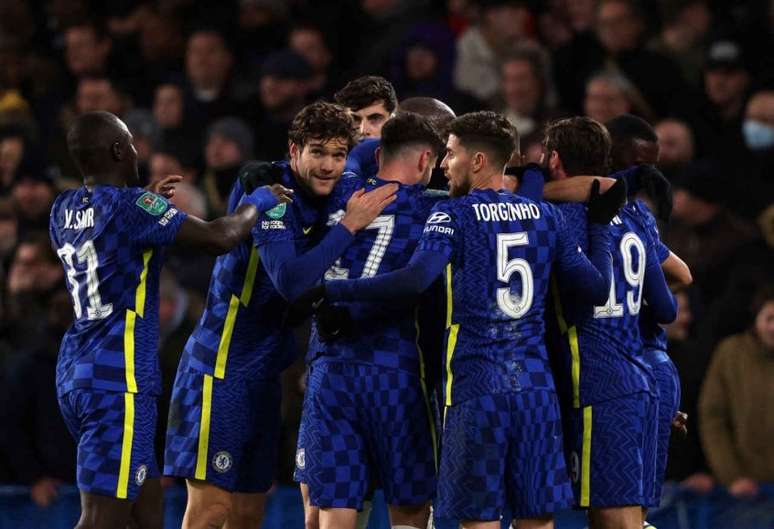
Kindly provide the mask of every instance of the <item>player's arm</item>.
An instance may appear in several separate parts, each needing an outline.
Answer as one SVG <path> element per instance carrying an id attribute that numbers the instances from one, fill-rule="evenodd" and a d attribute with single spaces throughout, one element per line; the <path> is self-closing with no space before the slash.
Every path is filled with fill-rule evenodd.
<path id="1" fill-rule="evenodd" d="M 269 241 L 259 237 L 257 241 L 262 262 L 276 289 L 285 299 L 292 301 L 320 280 L 324 273 L 347 248 L 352 241 L 355 233 L 366 227 L 391 203 L 396 199 L 397 184 L 386 184 L 366 193 L 362 189 L 355 191 L 348 201 L 345 215 L 340 222 L 332 227 L 320 243 L 305 253 L 298 256 L 294 241 L 289 237 L 275 237 Z"/>
<path id="2" fill-rule="evenodd" d="M 654 318 L 658 323 L 663 324 L 671 323 L 676 318 L 677 312 L 677 303 L 667 284 L 663 271 L 652 241 L 651 239 L 647 244 L 646 265 L 643 286 L 643 299 L 647 304 Z"/>
<path id="3" fill-rule="evenodd" d="M 689 286 L 693 281 L 692 275 L 689 266 L 677 255 L 670 251 L 669 256 L 661 264 L 663 272 L 668 279 L 672 288 L 675 289 L 683 288 Z"/>
<path id="4" fill-rule="evenodd" d="M 595 179 L 600 182 L 600 191 L 605 192 L 616 182 L 615 178 L 587 176 L 574 176 L 574 177 L 556 181 L 545 182 L 543 193 L 546 200 L 557 202 L 585 202 L 589 200 L 589 195 L 592 183 Z"/>
<path id="5" fill-rule="evenodd" d="M 556 262 L 557 273 L 567 284 L 572 285 L 584 300 L 595 305 L 603 305 L 609 294 L 612 270 L 612 257 L 610 251 L 610 239 L 609 224 L 626 200 L 626 186 L 624 181 L 619 181 L 605 193 L 599 194 L 600 182 L 596 179 L 591 183 L 586 215 L 588 222 L 589 249 L 587 257 L 581 250 L 573 231 L 569 229 L 560 211 L 556 210 L 557 222 L 558 248 Z"/>
<path id="6" fill-rule="evenodd" d="M 274 207 L 280 203 L 289 203 L 292 199 L 292 191 L 278 184 L 258 188 L 248 195 L 244 196 L 241 204 L 232 214 L 220 217 L 212 221 L 206 221 L 190 215 L 186 217 L 179 229 L 175 241 L 181 244 L 200 248 L 214 255 L 219 255 L 227 252 L 248 236 L 257 219 L 259 212 L 265 211 Z"/>

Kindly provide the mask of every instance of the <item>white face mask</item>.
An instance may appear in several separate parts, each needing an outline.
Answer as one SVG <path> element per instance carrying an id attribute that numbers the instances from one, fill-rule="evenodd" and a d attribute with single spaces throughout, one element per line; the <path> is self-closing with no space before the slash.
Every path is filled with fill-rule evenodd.
<path id="1" fill-rule="evenodd" d="M 774 146 L 774 126 L 768 124 L 760 121 L 750 119 L 746 119 L 743 124 L 743 133 L 746 145 L 752 150 L 765 150 Z"/>

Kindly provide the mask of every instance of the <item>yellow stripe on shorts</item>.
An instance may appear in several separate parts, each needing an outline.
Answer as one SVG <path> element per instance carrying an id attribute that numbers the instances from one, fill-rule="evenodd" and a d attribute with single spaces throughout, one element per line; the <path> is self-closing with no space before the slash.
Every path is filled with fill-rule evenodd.
<path id="1" fill-rule="evenodd" d="M 587 406 L 583 408 L 583 429 L 582 450 L 581 473 L 581 480 L 580 507 L 588 507 L 590 503 L 590 470 L 592 425 L 592 406 Z"/>
<path id="2" fill-rule="evenodd" d="M 116 497 L 120 499 L 126 499 L 127 495 L 128 483 L 131 466 L 131 458 L 134 429 L 134 418 L 135 414 L 134 403 L 134 394 L 127 392 L 124 396 L 125 405 L 123 434 L 121 456 L 119 473 L 117 486 Z"/>
<path id="3" fill-rule="evenodd" d="M 195 479 L 202 480 L 206 479 L 208 456 L 209 441 L 211 414 L 212 393 L 213 383 L 213 376 L 205 374 L 203 380 L 203 390 L 202 405 L 199 429 L 199 434 L 197 456 L 197 461 L 195 471 Z"/>

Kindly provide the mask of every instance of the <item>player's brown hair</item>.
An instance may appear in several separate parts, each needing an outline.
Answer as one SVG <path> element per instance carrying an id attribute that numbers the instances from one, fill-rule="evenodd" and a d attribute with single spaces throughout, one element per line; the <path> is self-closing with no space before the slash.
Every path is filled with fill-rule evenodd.
<path id="1" fill-rule="evenodd" d="M 492 159 L 493 163 L 504 166 L 510 159 L 519 144 L 519 135 L 517 130 L 503 115 L 490 111 L 479 111 L 465 114 L 453 120 L 449 126 L 449 133 L 455 135 L 463 146 L 469 149 L 473 148 L 484 151 L 489 154 Z"/>
<path id="2" fill-rule="evenodd" d="M 302 148 L 310 138 L 326 141 L 336 138 L 345 139 L 350 150 L 355 144 L 356 140 L 354 125 L 351 117 L 343 107 L 327 102 L 319 101 L 306 106 L 294 117 L 288 132 L 288 140 Z"/>
<path id="3" fill-rule="evenodd" d="M 568 176 L 583 175 L 607 175 L 609 166 L 609 158 L 611 150 L 611 138 L 605 127 L 597 121 L 587 117 L 578 116 L 555 121 L 549 124 L 545 132 L 544 146 L 547 157 L 552 151 L 556 151 Z"/>

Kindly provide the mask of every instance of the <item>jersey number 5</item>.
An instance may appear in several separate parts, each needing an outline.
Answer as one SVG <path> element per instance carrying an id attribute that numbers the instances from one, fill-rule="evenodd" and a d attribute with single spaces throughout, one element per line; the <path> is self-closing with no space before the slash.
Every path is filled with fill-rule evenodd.
<path id="1" fill-rule="evenodd" d="M 86 264 L 86 292 L 89 304 L 86 308 L 87 320 L 104 319 L 112 313 L 114 305 L 110 304 L 103 305 L 99 291 L 99 279 L 96 272 L 100 263 L 92 240 L 88 240 L 77 251 L 69 242 L 56 252 L 65 265 L 76 319 L 81 318 L 82 310 L 79 292 L 78 272 L 75 267 L 74 257 L 77 257 L 78 261 Z"/>
<path id="2" fill-rule="evenodd" d="M 497 303 L 500 310 L 508 316 L 514 319 L 520 318 L 526 314 L 532 306 L 534 289 L 533 276 L 528 262 L 523 258 L 508 259 L 509 249 L 515 246 L 524 246 L 529 244 L 528 235 L 526 232 L 497 234 L 497 275 L 499 281 L 509 284 L 512 275 L 517 272 L 521 277 L 522 291 L 521 296 L 513 294 L 509 286 L 497 289 Z"/>

